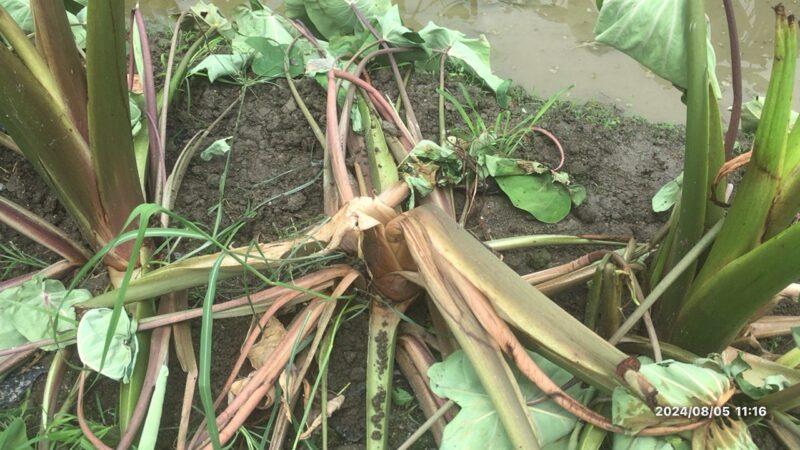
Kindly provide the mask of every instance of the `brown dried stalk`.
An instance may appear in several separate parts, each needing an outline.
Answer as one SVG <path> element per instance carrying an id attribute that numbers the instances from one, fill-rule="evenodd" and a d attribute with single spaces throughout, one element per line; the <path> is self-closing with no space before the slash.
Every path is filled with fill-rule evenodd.
<path id="1" fill-rule="evenodd" d="M 315 300 L 306 307 L 305 311 L 297 316 L 289 328 L 285 337 L 273 351 L 269 363 L 256 370 L 253 375 L 244 385 L 240 392 L 217 417 L 217 426 L 221 443 L 227 443 L 262 400 L 263 396 L 272 388 L 280 373 L 286 366 L 296 343 L 310 333 L 313 327 L 325 310 L 331 303 Z M 343 277 L 339 284 L 331 295 L 334 299 L 340 297 L 361 275 L 354 271 Z M 199 432 L 192 441 L 204 444 L 190 446 L 194 448 L 211 448 L 211 444 L 206 442 L 207 432 Z"/>

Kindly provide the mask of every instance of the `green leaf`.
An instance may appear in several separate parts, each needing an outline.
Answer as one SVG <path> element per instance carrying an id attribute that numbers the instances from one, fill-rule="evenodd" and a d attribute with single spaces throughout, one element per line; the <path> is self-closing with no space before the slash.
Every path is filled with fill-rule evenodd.
<path id="1" fill-rule="evenodd" d="M 377 18 L 377 29 L 384 40 L 397 46 L 406 47 L 418 47 L 426 41 L 417 33 L 411 30 L 403 25 L 398 6 L 393 4 L 384 14 Z"/>
<path id="2" fill-rule="evenodd" d="M 142 128 L 141 117 L 141 110 L 138 105 L 136 101 L 131 97 L 129 97 L 130 118 L 131 130 L 131 135 L 136 136 Z"/>
<path id="3" fill-rule="evenodd" d="M 493 406 L 476 373 L 463 351 L 458 351 L 449 356 L 444 362 L 435 364 L 427 371 L 434 394 L 451 399 L 462 408 L 453 420 L 445 428 L 441 449 L 474 450 L 503 450 L 511 448 L 511 444 Z M 541 447 L 555 442 L 571 433 L 577 422 L 576 418 L 556 404 L 553 400 L 541 401 L 546 398 L 533 383 L 515 369 L 512 369 L 526 401 L 533 404 L 527 408 L 533 423 L 537 439 Z M 535 353 L 528 352 L 538 365 L 555 383 L 562 385 L 571 379 L 572 375 Z M 583 388 L 577 385 L 568 390 L 569 394 L 580 401 L 587 402 L 593 394 L 593 388 Z"/>
<path id="4" fill-rule="evenodd" d="M 506 94 L 511 80 L 504 80 L 493 73 L 490 64 L 490 45 L 483 34 L 478 38 L 468 38 L 461 32 L 438 26 L 431 21 L 418 33 L 431 49 L 441 52 L 446 52 L 449 58 L 470 69 L 494 91 L 502 107 L 505 102 Z"/>
<path id="5" fill-rule="evenodd" d="M 327 39 L 337 35 L 347 35 L 363 28 L 351 7 L 351 3 L 355 5 L 369 20 L 382 15 L 390 8 L 391 4 L 390 0 L 306 0 L 304 1 L 293 1 L 287 2 L 287 13 L 289 17 L 296 18 L 302 17 L 301 10 L 301 2 L 305 13 L 320 33 Z"/>
<path id="6" fill-rule="evenodd" d="M 652 199 L 651 204 L 654 212 L 664 212 L 669 210 L 677 201 L 680 198 L 683 178 L 682 172 L 678 177 L 662 186 Z"/>
<path id="7" fill-rule="evenodd" d="M 5 449 L 23 450 L 34 449 L 29 443 L 25 421 L 20 417 L 14 417 L 9 423 L 5 424 L 5 428 L 0 433 L 0 448 Z"/>
<path id="8" fill-rule="evenodd" d="M 284 63 L 288 46 L 277 44 L 273 41 L 267 38 L 254 36 L 247 39 L 246 42 L 252 49 L 258 52 L 252 64 L 252 69 L 255 74 L 269 79 L 284 76 Z M 304 58 L 303 51 L 300 45 L 295 45 L 292 49 L 292 54 L 290 57 L 289 73 L 293 78 L 303 74 L 305 70 L 303 62 Z"/>
<path id="9" fill-rule="evenodd" d="M 586 189 L 584 186 L 574 183 L 566 185 L 569 192 L 572 203 L 572 205 L 576 207 L 581 205 L 586 199 L 587 195 Z"/>
<path id="10" fill-rule="evenodd" d="M 721 397 L 733 387 L 731 382 L 727 376 L 715 370 L 691 364 L 670 360 L 666 360 L 659 363 L 647 364 L 642 365 L 639 372 L 644 377 L 655 387 L 658 392 L 657 400 L 659 404 L 681 406 L 697 406 L 716 405 Z"/>
<path id="11" fill-rule="evenodd" d="M 248 60 L 248 56 L 243 54 L 212 54 L 205 58 L 189 71 L 189 75 L 194 75 L 205 71 L 209 81 L 213 83 L 216 79 L 224 77 L 232 78 L 241 75 Z"/>
<path id="12" fill-rule="evenodd" d="M 19 26 L 23 31 L 30 32 L 34 31 L 34 22 L 29 0 L 0 0 L 0 7 L 4 8 Z"/>
<path id="13" fill-rule="evenodd" d="M 743 104 L 741 119 L 741 130 L 748 133 L 755 133 L 758 127 L 764 107 L 765 97 L 761 96 L 757 96 L 753 99 Z M 789 124 L 790 128 L 793 127 L 798 117 L 798 113 L 795 111 L 791 111 Z"/>
<path id="14" fill-rule="evenodd" d="M 228 19 L 223 15 L 218 7 L 210 3 L 201 0 L 193 6 L 190 9 L 194 16 L 206 23 L 210 28 L 215 29 L 219 32 L 224 35 L 232 31 L 232 26 Z"/>
<path id="15" fill-rule="evenodd" d="M 27 343 L 28 341 L 16 328 L 12 319 L 8 316 L 7 310 L 0 305 L 0 348 L 5 349 L 18 346 Z M 0 357 L 1 361 L 5 357 Z"/>
<path id="16" fill-rule="evenodd" d="M 596 41 L 609 45 L 625 53 L 663 78 L 683 89 L 688 89 L 688 36 L 683 31 L 687 29 L 686 20 L 686 10 L 689 0 L 671 0 L 653 1 L 631 0 L 606 0 L 600 12 L 594 31 Z M 709 81 L 715 94 L 719 98 L 719 88 L 714 69 L 716 65 L 715 53 L 709 39 L 707 43 L 708 52 L 707 57 L 708 63 Z"/>
<path id="17" fill-rule="evenodd" d="M 488 176 L 501 177 L 517 175 L 540 174 L 545 174 L 549 172 L 549 167 L 535 161 L 529 161 L 511 158 L 501 157 L 489 154 L 484 154 L 483 159 Z"/>
<path id="18" fill-rule="evenodd" d="M 414 395 L 404 389 L 399 387 L 395 387 L 392 391 L 392 404 L 400 407 L 404 407 L 412 403 L 415 399 Z"/>
<path id="19" fill-rule="evenodd" d="M 567 187 L 554 181 L 550 172 L 539 175 L 522 175 L 498 177 L 496 180 L 499 186 L 509 198 L 514 206 L 528 212 L 538 220 L 547 223 L 555 223 L 565 218 L 569 213 L 572 203 L 571 195 Z"/>
<path id="20" fill-rule="evenodd" d="M 404 162 L 400 165 L 399 169 L 404 180 L 410 187 L 415 189 L 425 197 L 435 186 L 442 186 L 453 185 L 461 182 L 463 175 L 463 160 L 450 148 L 441 146 L 429 140 L 422 140 L 412 149 Z"/>
<path id="21" fill-rule="evenodd" d="M 739 388 L 743 393 L 751 398 L 756 400 L 761 398 L 768 394 L 780 391 L 792 383 L 783 374 L 773 373 L 762 377 L 758 377 L 756 382 L 752 382 L 746 378 L 747 372 L 752 371 L 752 367 L 744 358 L 745 353 L 740 351 L 737 355 L 730 363 L 726 364 L 716 354 L 707 359 L 701 359 L 700 361 L 710 361 L 722 370 L 726 375 L 734 380 Z M 761 384 L 756 384 L 759 380 Z"/>
<path id="22" fill-rule="evenodd" d="M 51 338 L 57 333 L 63 332 L 75 329 L 76 315 L 73 305 L 91 298 L 91 293 L 85 289 L 66 290 L 60 281 L 43 279 L 38 276 L 18 286 L 0 292 L 0 316 L 4 325 L 0 325 L 0 344 L 4 347 Z M 44 346 L 45 350 L 57 350 L 58 345 Z M 25 339 L 19 343 L 21 335 Z M 16 330 L 17 334 L 12 331 L 11 327 Z"/>
<path id="23" fill-rule="evenodd" d="M 246 7 L 238 6 L 234 12 L 234 21 L 236 28 L 236 34 L 230 36 L 234 52 L 248 53 L 252 51 L 251 46 L 247 41 L 250 37 L 257 37 L 264 38 L 278 45 L 287 46 L 294 40 L 294 35 L 288 30 L 293 30 L 292 26 L 286 22 L 283 18 L 275 14 L 269 9 L 258 10 L 254 11 Z M 283 57 L 280 58 L 281 67 L 283 62 Z"/>
<path id="24" fill-rule="evenodd" d="M 792 335 L 796 346 L 800 348 L 800 327 L 796 327 L 792 328 Z"/>
<path id="25" fill-rule="evenodd" d="M 729 394 L 733 386 L 728 376 L 712 368 L 669 360 L 658 363 L 643 363 L 638 372 L 630 371 L 624 376 L 635 396 L 627 388 L 616 387 L 612 396 L 612 417 L 615 424 L 636 432 L 648 426 L 659 424 L 668 424 L 681 418 L 657 417 L 651 407 L 644 403 L 640 398 L 651 398 L 651 406 L 672 406 L 681 407 L 704 406 L 714 406 L 720 404 L 720 399 Z M 656 394 L 648 393 L 647 386 L 655 390 Z"/>
<path id="26" fill-rule="evenodd" d="M 200 153 L 201 159 L 205 161 L 210 161 L 212 157 L 224 155 L 230 151 L 230 144 L 227 142 L 233 137 L 231 136 L 216 140 Z"/>
<path id="27" fill-rule="evenodd" d="M 305 17 L 306 15 L 304 0 L 285 0 L 284 5 L 285 10 L 287 17 L 298 19 Z"/>
<path id="28" fill-rule="evenodd" d="M 111 344 L 106 355 L 105 361 L 103 361 L 103 345 L 98 344 L 105 341 L 110 327 L 113 310 L 105 308 L 96 308 L 86 312 L 79 323 L 77 333 L 77 345 L 79 357 L 84 364 L 94 370 L 114 380 L 128 383 L 133 370 L 138 350 L 138 339 L 135 333 L 137 325 L 125 314 L 121 314 L 116 327 L 112 332 Z"/>

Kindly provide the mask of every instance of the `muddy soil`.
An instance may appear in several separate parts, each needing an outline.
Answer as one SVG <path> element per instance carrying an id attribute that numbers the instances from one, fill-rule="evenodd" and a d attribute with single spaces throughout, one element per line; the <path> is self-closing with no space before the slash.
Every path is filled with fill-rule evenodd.
<path id="1" fill-rule="evenodd" d="M 203 142 L 202 148 L 217 139 L 231 137 L 231 155 L 214 157 L 208 162 L 196 157 L 185 178 L 175 211 L 210 230 L 241 224 L 231 245 L 275 240 L 317 221 L 322 215 L 321 169 L 323 152 L 284 82 L 243 87 L 195 81 L 173 107 L 169 128 L 168 152 L 171 165 L 188 141 L 217 119 L 230 104 L 235 105 Z M 479 198 L 466 227 L 482 240 L 539 233 L 579 234 L 607 233 L 645 240 L 653 236 L 667 216 L 651 212 L 650 198 L 661 186 L 680 172 L 684 129 L 670 124 L 653 124 L 599 104 L 556 103 L 539 124 L 560 138 L 566 152 L 565 170 L 588 190 L 587 200 L 559 224 L 541 224 L 525 212 L 514 208 L 506 197 L 489 187 Z M 365 364 L 367 340 L 366 313 L 344 323 L 337 338 L 330 369 L 329 390 L 346 394 L 344 405 L 329 421 L 332 449 L 364 448 L 365 408 Z M 0 189 L 2 194 L 76 234 L 75 229 L 60 206 L 25 161 L 6 150 L 0 151 Z M 237 356 L 251 320 L 245 319 L 215 321 L 212 376 L 214 392 L 220 388 Z M 577 257 L 592 247 L 509 251 L 503 255 L 504 261 L 520 273 L 528 273 Z M 408 90 L 425 137 L 437 139 L 436 80 L 415 74 Z M 171 365 L 159 448 L 173 448 L 185 376 L 176 362 Z M 411 406 L 393 411 L 391 445 L 396 448 L 425 420 L 418 408 Z M 312 81 L 297 84 L 312 113 L 324 127 L 324 91 Z M 557 150 L 547 139 L 536 137 L 523 151 L 527 158 L 554 164 Z M 55 258 L 7 228 L 0 226 L 0 243 L 12 242 L 23 251 L 49 262 Z M 543 102 L 516 90 L 510 103 L 516 117 L 538 110 Z M 493 120 L 500 111 L 493 97 L 469 88 L 484 119 Z M 583 314 L 583 292 L 558 298 L 565 308 L 580 318 Z M 241 284 L 229 283 L 221 287 L 218 302 L 242 294 Z M 396 91 L 386 73 L 378 73 L 374 81 L 395 99 Z M 448 107 L 448 126 L 463 126 L 455 111 Z M 428 435 L 413 448 L 434 448 L 434 441 Z M 253 422 L 264 423 L 270 415 L 267 410 Z M 200 321 L 192 322 L 193 333 L 199 338 Z M 448 82 L 451 92 L 456 92 L 456 77 Z M 402 376 L 396 371 L 394 380 L 403 388 Z M 763 440 L 760 448 L 780 448 Z M 191 296 L 195 302 L 203 296 L 199 289 Z M 794 305 L 786 314 L 800 314 Z M 769 439 L 768 433 L 759 433 L 759 439 Z"/>

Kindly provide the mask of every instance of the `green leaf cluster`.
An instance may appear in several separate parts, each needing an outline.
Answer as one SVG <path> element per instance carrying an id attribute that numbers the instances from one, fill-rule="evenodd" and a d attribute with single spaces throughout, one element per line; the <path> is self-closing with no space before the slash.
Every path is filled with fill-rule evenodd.
<path id="1" fill-rule="evenodd" d="M 440 55 L 445 53 L 450 62 L 471 73 L 486 84 L 497 96 L 499 101 L 504 105 L 510 80 L 504 80 L 493 73 L 490 63 L 490 45 L 484 36 L 470 38 L 457 31 L 429 23 L 417 33 L 403 25 L 397 5 L 392 5 L 389 0 L 290 0 L 285 4 L 288 17 L 302 20 L 314 31 L 323 55 L 303 38 L 297 39 L 299 35 L 294 26 L 268 8 L 253 9 L 246 6 L 237 6 L 231 18 L 226 18 L 216 6 L 202 1 L 190 9 L 197 18 L 222 35 L 229 48 L 224 52 L 208 55 L 193 66 L 190 74 L 205 74 L 212 82 L 221 78 L 240 79 L 248 67 L 259 77 L 266 80 L 284 75 L 284 61 L 288 58 L 289 74 L 294 77 L 302 75 L 313 76 L 318 70 L 314 61 L 321 59 L 336 63 L 338 68 L 345 70 L 343 61 L 365 49 L 375 48 L 376 38 L 359 20 L 356 9 L 368 20 L 382 41 L 392 46 L 409 48 L 417 51 L 396 56 L 402 61 L 412 62 L 420 69 L 438 69 Z"/>

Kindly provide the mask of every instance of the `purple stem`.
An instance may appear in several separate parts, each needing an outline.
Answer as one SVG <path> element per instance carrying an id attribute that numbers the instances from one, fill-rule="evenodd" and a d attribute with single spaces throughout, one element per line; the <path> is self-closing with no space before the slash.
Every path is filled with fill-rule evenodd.
<path id="1" fill-rule="evenodd" d="M 726 161 L 731 160 L 733 153 L 733 149 L 739 126 L 742 104 L 742 88 L 741 55 L 739 41 L 734 9 L 730 0 L 723 0 L 723 3 L 726 15 L 728 31 L 730 43 L 733 96 L 733 104 L 730 118 L 725 136 L 724 148 Z"/>
<path id="2" fill-rule="evenodd" d="M 4 223 L 18 232 L 58 254 L 71 263 L 80 264 L 91 258 L 92 253 L 65 234 L 62 230 L 58 229 L 41 217 L 19 205 L 5 198 L 0 195 L 0 223 Z"/>
<path id="3" fill-rule="evenodd" d="M 143 88 L 145 100 L 145 113 L 148 124 L 149 147 L 148 156 L 150 173 L 149 180 L 150 193 L 154 202 L 159 203 L 166 180 L 165 158 L 162 151 L 161 140 L 157 123 L 157 103 L 151 54 L 144 21 L 141 11 L 137 6 L 131 11 L 137 26 L 142 52 L 142 62 L 144 74 L 139 75 L 144 77 Z"/>

